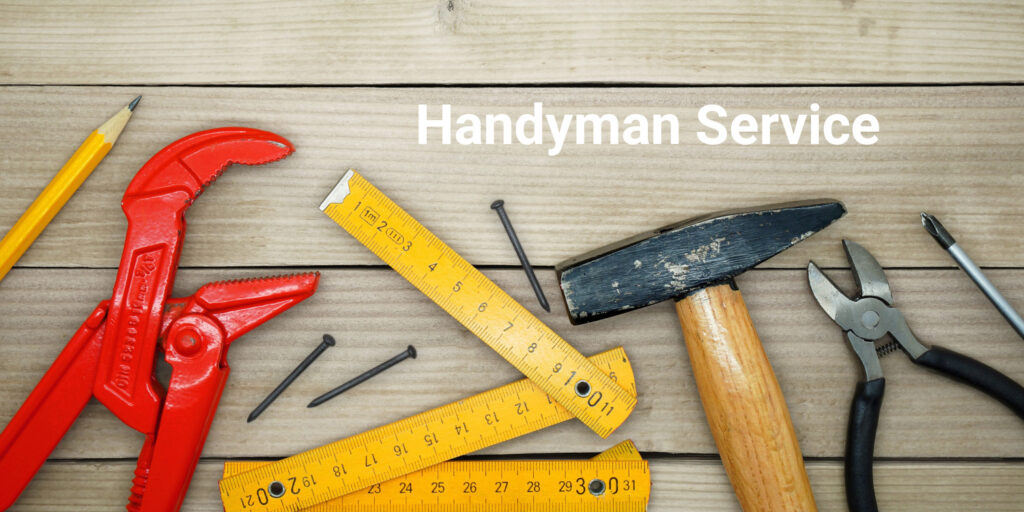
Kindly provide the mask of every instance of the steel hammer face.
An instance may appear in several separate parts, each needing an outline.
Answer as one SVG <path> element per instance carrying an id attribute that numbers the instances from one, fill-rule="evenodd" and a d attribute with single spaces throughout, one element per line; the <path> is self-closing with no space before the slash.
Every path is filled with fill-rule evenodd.
<path id="1" fill-rule="evenodd" d="M 686 220 L 618 242 L 560 263 L 555 268 L 572 324 L 582 324 L 667 300 L 680 298 L 696 290 L 727 281 L 825 228 L 846 213 L 843 204 L 830 198 L 762 206 L 751 209 L 727 211 Z"/>

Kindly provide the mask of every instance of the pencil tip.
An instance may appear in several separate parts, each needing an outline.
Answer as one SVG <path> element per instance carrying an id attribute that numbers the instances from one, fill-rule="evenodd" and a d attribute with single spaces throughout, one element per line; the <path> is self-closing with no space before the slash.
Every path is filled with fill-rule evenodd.
<path id="1" fill-rule="evenodd" d="M 317 406 L 322 402 L 320 402 L 316 399 L 312 400 L 307 406 L 307 408 L 312 408 Z"/>
<path id="2" fill-rule="evenodd" d="M 256 417 L 252 414 L 250 414 L 247 418 L 247 423 L 251 423 Z"/>
<path id="3" fill-rule="evenodd" d="M 142 97 L 141 95 L 140 95 L 131 101 L 127 107 L 130 111 L 134 111 L 134 110 L 140 101 Z"/>

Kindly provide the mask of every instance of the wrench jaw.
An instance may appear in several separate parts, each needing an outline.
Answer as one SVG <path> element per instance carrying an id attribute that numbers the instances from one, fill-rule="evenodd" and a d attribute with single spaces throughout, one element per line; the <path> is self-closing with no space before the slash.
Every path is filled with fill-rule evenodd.
<path id="1" fill-rule="evenodd" d="M 173 369 L 155 433 L 147 436 L 138 461 L 128 506 L 130 512 L 146 510 L 177 510 L 183 501 L 211 425 L 230 371 L 226 358 L 231 342 L 270 319 L 311 296 L 318 287 L 319 272 L 293 275 L 212 283 L 203 286 L 191 297 L 169 300 L 164 316 L 160 339 L 165 359 Z"/>
<path id="2" fill-rule="evenodd" d="M 317 288 L 320 276 L 319 272 L 223 281 L 205 284 L 194 294 L 187 298 L 169 300 L 165 309 L 159 344 L 166 350 L 172 325 L 180 318 L 189 315 L 203 315 L 213 318 L 224 334 L 224 343 L 228 344 L 270 319 L 312 295 Z"/>
<path id="3" fill-rule="evenodd" d="M 154 432 L 164 393 L 152 378 L 155 352 L 163 311 L 174 281 L 186 228 L 184 212 L 209 184 L 231 163 L 258 165 L 281 159 L 293 152 L 293 147 L 286 139 L 269 132 L 245 128 L 219 128 L 190 135 L 171 144 L 152 157 L 138 172 L 126 190 L 121 204 L 128 220 L 125 245 L 111 301 L 100 365 L 93 391 L 96 397 L 130 427 L 147 434 Z"/>
<path id="4" fill-rule="evenodd" d="M 127 188 L 122 203 L 131 201 L 137 198 L 178 192 L 184 192 L 192 200 L 200 195 L 204 188 L 210 185 L 230 164 L 261 165 L 282 159 L 291 154 L 295 149 L 287 139 L 267 131 L 238 127 L 228 127 L 208 130 L 191 134 L 169 145 L 152 157 L 138 172 Z"/>

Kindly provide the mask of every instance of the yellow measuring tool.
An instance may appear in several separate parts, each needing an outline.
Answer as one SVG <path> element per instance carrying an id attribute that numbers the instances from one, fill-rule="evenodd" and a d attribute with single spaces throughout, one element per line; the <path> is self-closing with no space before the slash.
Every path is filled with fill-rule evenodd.
<path id="1" fill-rule="evenodd" d="M 624 422 L 636 405 L 636 395 L 628 393 L 547 326 L 356 172 L 350 169 L 321 204 L 321 210 L 514 366 L 600 436 L 606 437 Z"/>
<path id="2" fill-rule="evenodd" d="M 536 510 L 561 511 L 591 510 L 595 512 L 618 511 L 641 512 L 646 509 L 650 491 L 650 476 L 647 462 L 642 460 L 632 441 L 624 441 L 588 461 L 458 461 L 441 463 L 349 494 L 305 510 L 309 512 L 374 512 L 382 510 L 397 510 L 423 512 L 490 512 L 494 510 L 532 511 Z M 268 464 L 262 461 L 225 463 L 224 478 Z M 275 492 L 301 492 L 304 482 L 297 479 L 283 483 Z"/>
<path id="3" fill-rule="evenodd" d="M 225 512 L 255 511 L 260 512 L 294 511 L 311 507 L 392 479 L 567 420 L 574 416 L 529 380 L 523 379 L 426 412 L 220 480 L 220 489 Z M 631 366 L 624 350 L 620 347 L 588 358 L 599 370 L 635 394 L 635 382 Z M 280 492 L 280 486 L 288 487 L 287 492 Z"/>

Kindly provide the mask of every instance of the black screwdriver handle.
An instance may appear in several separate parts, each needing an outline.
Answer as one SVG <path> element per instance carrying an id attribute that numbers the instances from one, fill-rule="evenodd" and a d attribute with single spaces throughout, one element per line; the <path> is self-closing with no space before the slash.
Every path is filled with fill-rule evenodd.
<path id="1" fill-rule="evenodd" d="M 934 346 L 916 359 L 915 363 L 928 367 L 949 377 L 967 384 L 1000 401 L 1024 420 L 1024 387 L 993 368 L 972 358 L 944 348 Z"/>
<path id="2" fill-rule="evenodd" d="M 885 385 L 885 378 L 880 378 L 858 383 L 856 389 L 849 416 L 844 467 L 845 488 L 849 512 L 878 512 L 873 480 L 873 455 L 876 433 Z"/>

